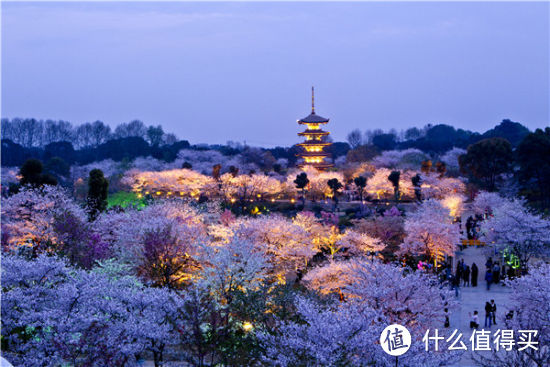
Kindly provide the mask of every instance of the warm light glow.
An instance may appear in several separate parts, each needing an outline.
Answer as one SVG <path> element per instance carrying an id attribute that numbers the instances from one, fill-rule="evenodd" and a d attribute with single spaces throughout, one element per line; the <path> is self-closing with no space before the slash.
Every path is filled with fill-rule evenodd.
<path id="1" fill-rule="evenodd" d="M 163 193 L 161 191 L 157 191 L 156 193 L 157 195 L 161 195 Z"/>
<path id="2" fill-rule="evenodd" d="M 320 129 L 319 124 L 307 124 L 308 131 L 309 130 L 318 130 Z"/>
<path id="3" fill-rule="evenodd" d="M 304 157 L 305 162 L 308 163 L 322 163 L 324 158 L 322 157 Z"/>
<path id="4" fill-rule="evenodd" d="M 291 203 L 295 203 L 295 199 L 293 197 L 291 200 Z"/>
<path id="5" fill-rule="evenodd" d="M 247 332 L 253 329 L 253 325 L 249 322 L 248 321 L 243 323 L 243 329 Z"/>
<path id="6" fill-rule="evenodd" d="M 232 198 L 231 201 L 233 203 L 235 203 L 236 199 L 234 198 Z"/>

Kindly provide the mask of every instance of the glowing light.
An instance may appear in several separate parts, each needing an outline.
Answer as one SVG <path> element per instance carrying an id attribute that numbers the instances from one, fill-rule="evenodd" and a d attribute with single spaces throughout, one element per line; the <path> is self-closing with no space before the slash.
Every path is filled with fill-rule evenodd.
<path id="1" fill-rule="evenodd" d="M 248 322 L 244 322 L 242 326 L 244 330 L 244 331 L 248 332 L 253 329 L 253 325 L 250 322 L 246 321 Z"/>
<path id="2" fill-rule="evenodd" d="M 275 202 L 275 199 L 271 199 L 271 202 Z"/>
<path id="3" fill-rule="evenodd" d="M 235 203 L 236 201 L 235 197 L 234 199 L 233 197 L 231 200 L 232 203 Z"/>
<path id="4" fill-rule="evenodd" d="M 160 195 L 163 193 L 161 191 L 157 191 L 156 194 L 156 195 Z"/>
<path id="5" fill-rule="evenodd" d="M 291 203 L 295 203 L 295 199 L 293 197 L 291 200 Z"/>

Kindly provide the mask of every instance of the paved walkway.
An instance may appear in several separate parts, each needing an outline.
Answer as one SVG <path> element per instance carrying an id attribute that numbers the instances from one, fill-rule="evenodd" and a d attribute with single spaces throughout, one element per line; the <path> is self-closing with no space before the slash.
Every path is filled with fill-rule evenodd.
<path id="1" fill-rule="evenodd" d="M 497 325 L 485 329 L 494 332 L 499 328 L 499 318 L 508 312 L 507 306 L 509 303 L 510 293 L 510 289 L 502 285 L 502 283 L 492 285 L 489 291 L 486 290 L 486 283 L 484 279 L 485 273 L 485 264 L 489 249 L 485 248 L 468 248 L 461 252 L 457 252 L 456 261 L 463 259 L 465 264 L 471 266 L 474 261 L 479 268 L 478 287 L 461 287 L 459 294 L 459 309 L 453 312 L 450 318 L 449 336 L 454 329 L 459 329 L 463 334 L 462 340 L 468 348 L 468 351 L 464 353 L 460 362 L 451 366 L 470 367 L 477 366 L 472 360 L 470 351 L 471 345 L 470 338 L 472 331 L 469 326 L 470 318 L 468 313 L 472 313 L 476 309 L 479 314 L 480 329 L 484 327 L 485 312 L 484 307 L 486 302 L 494 299 L 497 306 Z"/>

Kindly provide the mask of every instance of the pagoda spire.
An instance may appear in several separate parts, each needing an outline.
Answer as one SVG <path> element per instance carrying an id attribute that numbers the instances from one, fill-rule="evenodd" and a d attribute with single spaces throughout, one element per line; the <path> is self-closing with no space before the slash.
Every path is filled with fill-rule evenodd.
<path id="1" fill-rule="evenodd" d="M 312 114 L 316 113 L 315 112 L 314 105 L 314 88 L 312 85 Z"/>
<path id="2" fill-rule="evenodd" d="M 297 121 L 301 125 L 306 125 L 306 130 L 297 134 L 306 138 L 305 141 L 299 144 L 301 150 L 297 155 L 300 159 L 298 166 L 303 167 L 308 166 L 313 167 L 319 170 L 323 170 L 331 167 L 334 165 L 329 161 L 331 154 L 325 150 L 332 144 L 326 141 L 326 138 L 330 133 L 322 130 L 320 126 L 328 123 L 329 119 L 320 116 L 315 114 L 314 95 L 314 88 L 312 85 L 311 92 L 311 114 Z"/>

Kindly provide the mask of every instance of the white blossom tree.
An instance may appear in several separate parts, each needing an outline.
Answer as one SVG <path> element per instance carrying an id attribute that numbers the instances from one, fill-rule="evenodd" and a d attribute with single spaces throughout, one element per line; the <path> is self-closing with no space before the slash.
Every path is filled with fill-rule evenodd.
<path id="1" fill-rule="evenodd" d="M 486 242 L 494 244 L 497 249 L 503 250 L 507 248 L 515 255 L 519 258 L 522 266 L 527 269 L 529 261 L 532 257 L 547 254 L 550 249 L 550 221 L 533 212 L 526 207 L 523 201 L 517 199 L 513 200 L 507 200 L 501 203 L 498 207 L 492 209 L 492 216 L 481 223 L 480 230 L 482 237 Z"/>
<path id="2" fill-rule="evenodd" d="M 408 214 L 405 223 L 405 228 L 406 236 L 400 250 L 402 254 L 408 253 L 413 254 L 423 254 L 436 260 L 438 256 L 447 255 L 454 255 L 460 238 L 458 226 L 452 223 L 452 219 L 449 210 L 441 205 L 438 201 L 431 199 L 423 202 L 416 211 Z"/>
<path id="3" fill-rule="evenodd" d="M 530 348 L 519 350 L 523 345 L 516 344 L 511 351 L 504 351 L 501 346 L 500 351 L 494 351 L 488 354 L 474 353 L 474 360 L 480 365 L 486 367 L 519 367 L 546 366 L 550 358 L 550 265 L 541 263 L 538 267 L 531 269 L 530 274 L 516 279 L 508 283 L 511 288 L 511 301 L 506 306 L 512 317 L 508 317 L 504 314 L 500 321 L 502 330 L 513 330 L 515 342 L 519 341 L 521 336 L 520 330 L 533 330 L 538 333 L 533 339 L 536 349 Z"/>

